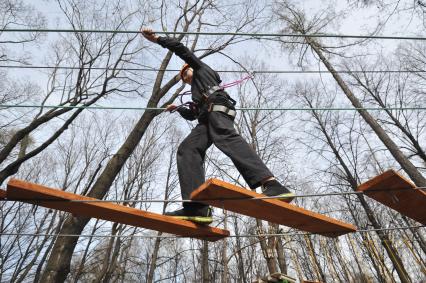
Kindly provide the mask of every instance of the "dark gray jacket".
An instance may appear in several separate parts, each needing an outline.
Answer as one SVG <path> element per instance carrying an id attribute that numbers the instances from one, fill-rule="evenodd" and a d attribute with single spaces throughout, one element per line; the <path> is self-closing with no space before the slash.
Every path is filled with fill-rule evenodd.
<path id="1" fill-rule="evenodd" d="M 195 54 L 179 41 L 173 38 L 165 37 L 159 37 L 157 42 L 164 48 L 171 50 L 173 52 L 188 64 L 193 70 L 193 76 L 191 86 L 192 100 L 198 105 L 199 111 L 198 116 L 192 111 L 185 108 L 181 108 L 178 110 L 182 117 L 189 120 L 193 120 L 197 118 L 202 122 L 206 117 L 208 104 L 203 96 L 206 91 L 213 86 L 219 86 L 221 82 L 221 79 L 218 73 L 200 60 Z M 217 104 L 228 104 L 227 101 L 213 101 Z M 223 91 L 219 91 L 226 97 L 229 96 Z M 213 96 L 217 98 L 217 95 Z"/>

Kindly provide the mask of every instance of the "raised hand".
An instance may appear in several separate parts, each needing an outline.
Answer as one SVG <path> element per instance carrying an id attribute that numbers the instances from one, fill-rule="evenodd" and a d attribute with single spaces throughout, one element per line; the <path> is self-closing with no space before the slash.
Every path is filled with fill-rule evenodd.
<path id="1" fill-rule="evenodd" d="M 142 28 L 141 31 L 141 33 L 145 38 L 154 43 L 157 43 L 157 40 L 159 36 L 155 34 L 151 28 Z"/>

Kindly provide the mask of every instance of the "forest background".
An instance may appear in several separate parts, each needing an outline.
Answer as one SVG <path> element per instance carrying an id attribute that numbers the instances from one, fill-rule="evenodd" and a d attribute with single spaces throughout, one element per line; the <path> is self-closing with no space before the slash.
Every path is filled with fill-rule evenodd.
<path id="1" fill-rule="evenodd" d="M 51 0 L 42 1 L 4 0 L 0 2 L 0 22 L 2 29 L 70 29 L 76 32 L 0 32 L 0 184 L 4 189 L 9 178 L 14 177 L 80 194 L 103 199 L 122 200 L 121 204 L 159 213 L 176 208 L 180 203 L 154 202 L 149 200 L 178 200 L 180 196 L 175 160 L 177 146 L 195 125 L 174 114 L 164 113 L 160 108 L 177 100 L 178 94 L 189 88 L 179 81 L 178 70 L 183 62 L 166 50 L 145 40 L 138 33 L 82 33 L 77 30 L 119 30 L 136 31 L 145 26 L 176 36 L 219 73 L 224 82 L 232 82 L 254 71 L 254 79 L 228 90 L 240 108 L 234 125 L 279 178 L 298 195 L 352 192 L 361 183 L 391 168 L 411 179 L 417 186 L 425 187 L 425 133 L 426 47 L 424 38 L 426 5 L 423 1 L 274 1 L 246 0 L 113 1 Z M 215 243 L 171 237 L 149 230 L 93 219 L 76 218 L 69 214 L 17 202 L 0 201 L 0 282 L 251 282 L 270 273 L 281 272 L 297 278 L 331 282 L 421 282 L 426 280 L 426 242 L 424 230 L 419 224 L 360 195 L 297 198 L 295 203 L 305 208 L 349 222 L 368 232 L 350 234 L 333 239 L 303 233 L 218 209 L 214 210 L 215 226 L 228 228 L 234 236 Z M 246 185 L 228 158 L 212 146 L 206 157 L 206 175 L 242 186 Z M 337 38 L 258 36 L 262 33 L 291 34 L 336 34 L 417 37 L 413 39 Z M 220 35 L 181 34 L 173 32 L 224 32 Z M 55 237 L 59 233 L 81 237 Z"/>

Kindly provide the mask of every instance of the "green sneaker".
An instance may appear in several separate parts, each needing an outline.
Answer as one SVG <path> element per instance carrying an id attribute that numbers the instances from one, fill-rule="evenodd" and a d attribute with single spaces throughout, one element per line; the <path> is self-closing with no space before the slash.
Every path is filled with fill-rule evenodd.
<path id="1" fill-rule="evenodd" d="M 290 203 L 294 198 L 295 194 L 291 192 L 284 186 L 277 181 L 277 180 L 273 179 L 264 183 L 262 186 L 262 191 L 264 195 L 272 197 L 272 196 L 277 197 L 277 199 Z"/>
<path id="2" fill-rule="evenodd" d="M 277 199 L 282 200 L 288 203 L 292 202 L 295 197 L 295 194 L 290 192 L 290 193 L 281 194 L 277 196 Z"/>
<path id="3" fill-rule="evenodd" d="M 212 209 L 208 206 L 198 209 L 189 209 L 184 207 L 184 208 L 174 211 L 170 212 L 166 212 L 165 215 L 173 217 L 178 219 L 185 220 L 200 224 L 204 224 L 207 225 L 212 223 L 213 222 L 212 213 Z"/>

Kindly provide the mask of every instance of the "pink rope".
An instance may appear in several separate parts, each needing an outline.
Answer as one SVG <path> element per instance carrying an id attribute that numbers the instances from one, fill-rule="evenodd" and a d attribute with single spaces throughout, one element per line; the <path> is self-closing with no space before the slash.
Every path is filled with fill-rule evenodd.
<path id="1" fill-rule="evenodd" d="M 240 84 L 246 80 L 254 78 L 253 74 L 250 74 L 240 79 L 233 82 L 232 82 L 225 84 L 220 85 L 223 89 L 234 86 Z"/>

